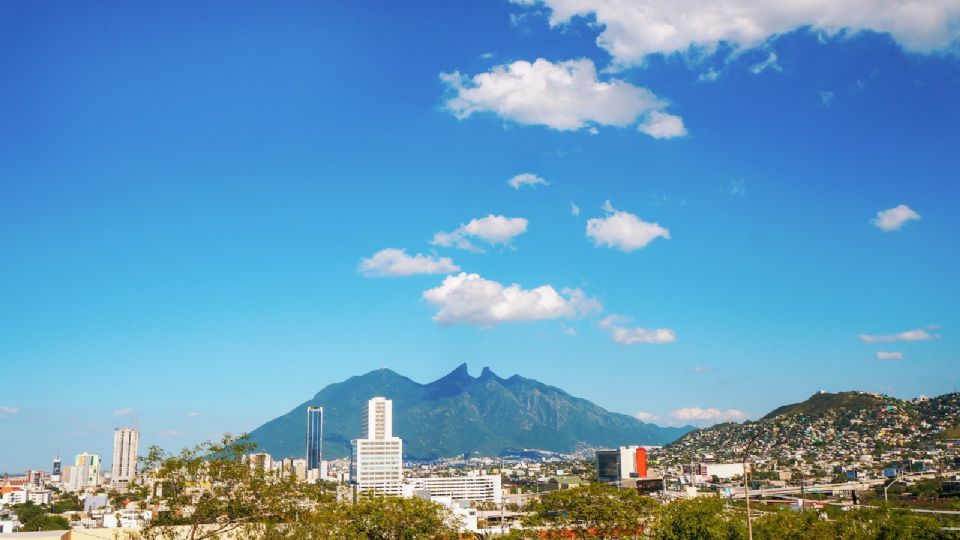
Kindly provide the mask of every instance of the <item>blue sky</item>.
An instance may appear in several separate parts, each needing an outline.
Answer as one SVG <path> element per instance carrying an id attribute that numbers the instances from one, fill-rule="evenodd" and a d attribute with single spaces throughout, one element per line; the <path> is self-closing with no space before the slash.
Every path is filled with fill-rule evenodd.
<path id="1" fill-rule="evenodd" d="M 14 0 L 0 3 L 0 364 L 5 385 L 0 401 L 0 470 L 46 467 L 53 455 L 108 450 L 114 427 L 140 421 L 143 443 L 175 448 L 228 432 L 244 432 L 306 400 L 327 384 L 385 366 L 425 383 L 467 361 L 474 376 L 486 365 L 502 376 L 517 373 L 553 384 L 610 409 L 673 425 L 757 416 L 820 390 L 865 389 L 906 397 L 954 391 L 960 381 L 958 211 L 957 129 L 960 119 L 959 10 L 948 5 L 891 20 L 878 6 L 874 21 L 836 9 L 825 15 L 814 0 L 758 7 L 749 32 L 712 15 L 708 4 L 646 14 L 676 30 L 666 38 L 632 20 L 615 0 L 575 0 L 569 14 L 557 2 L 323 3 L 299 2 L 42 3 Z M 685 8 L 705 17 L 704 27 L 686 27 L 677 19 Z M 545 181 L 510 187 L 507 181 L 523 173 Z"/>

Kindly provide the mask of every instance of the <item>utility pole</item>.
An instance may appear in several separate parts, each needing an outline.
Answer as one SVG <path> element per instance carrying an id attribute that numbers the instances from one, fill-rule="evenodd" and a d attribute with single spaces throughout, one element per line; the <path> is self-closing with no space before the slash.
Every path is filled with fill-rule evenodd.
<path id="1" fill-rule="evenodd" d="M 759 429 L 750 440 L 747 445 L 744 452 L 742 461 L 743 467 L 744 486 L 746 506 L 746 515 L 748 534 L 748 540 L 753 540 L 752 531 L 752 526 L 750 506 L 749 479 L 748 459 L 749 451 L 760 434 Z"/>

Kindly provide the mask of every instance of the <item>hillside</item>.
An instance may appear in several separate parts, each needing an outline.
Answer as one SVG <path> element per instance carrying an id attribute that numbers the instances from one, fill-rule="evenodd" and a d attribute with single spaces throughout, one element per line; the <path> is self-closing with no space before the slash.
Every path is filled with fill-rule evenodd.
<path id="1" fill-rule="evenodd" d="M 574 397 L 558 388 L 516 375 L 503 379 L 485 367 L 479 377 L 472 377 L 464 364 L 442 378 L 426 384 L 421 384 L 387 369 L 378 370 L 325 387 L 313 397 L 287 413 L 256 428 L 249 434 L 260 448 L 277 458 L 304 455 L 304 409 L 311 404 L 325 408 L 324 438 L 324 459 L 344 458 L 350 454 L 350 441 L 360 435 L 360 417 L 367 400 L 374 396 L 384 396 L 394 401 L 394 433 L 403 438 L 405 454 L 412 459 L 429 459 L 473 452 L 485 455 L 498 455 L 509 449 L 535 448 L 560 452 L 573 451 L 578 445 L 609 446 L 624 444 L 666 444 L 694 428 L 666 428 L 642 422 L 630 416 L 610 412 L 584 399 Z"/>
<path id="2" fill-rule="evenodd" d="M 750 440 L 755 439 L 749 454 L 768 457 L 783 463 L 813 458 L 822 462 L 850 463 L 866 455 L 878 456 L 892 448 L 916 448 L 953 436 L 960 427 L 960 394 L 952 393 L 930 399 L 903 400 L 878 394 L 863 392 L 843 392 L 834 394 L 821 392 L 800 403 L 779 407 L 755 422 L 721 424 L 689 433 L 665 448 L 665 457 L 669 462 L 684 463 L 699 459 L 703 454 L 711 454 L 722 460 L 741 460 Z"/>
<path id="3" fill-rule="evenodd" d="M 869 409 L 889 403 L 896 404 L 898 400 L 881 395 L 861 392 L 844 392 L 838 393 L 818 392 L 803 402 L 782 406 L 765 415 L 761 420 L 769 420 L 779 416 L 809 416 L 813 417 L 822 415 L 832 410 L 844 410 L 853 411 L 861 409 Z"/>

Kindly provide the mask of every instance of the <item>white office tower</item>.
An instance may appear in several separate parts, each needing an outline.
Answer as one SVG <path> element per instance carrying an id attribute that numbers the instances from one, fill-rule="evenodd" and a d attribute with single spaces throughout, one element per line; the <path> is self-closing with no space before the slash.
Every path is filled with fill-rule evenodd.
<path id="1" fill-rule="evenodd" d="M 359 491 L 373 491 L 383 495 L 402 495 L 403 472 L 402 467 L 402 440 L 392 435 L 392 401 L 382 397 L 375 397 L 368 401 L 367 408 L 363 411 L 361 430 L 363 437 L 352 441 L 353 447 L 351 465 L 351 483 L 355 485 Z"/>
<path id="2" fill-rule="evenodd" d="M 376 440 L 380 440 L 392 438 L 392 401 L 382 397 L 375 397 L 368 401 L 367 407 L 362 414 L 362 419 L 361 432 L 366 439 Z"/>
<path id="3" fill-rule="evenodd" d="M 96 487 L 100 485 L 101 472 L 100 469 L 101 462 L 99 454 L 93 454 L 85 452 L 76 456 L 74 464 L 69 470 L 69 476 L 67 479 L 67 489 L 71 491 L 79 491 L 91 487 Z"/>
<path id="4" fill-rule="evenodd" d="M 139 434 L 137 429 L 133 428 L 116 428 L 114 434 L 113 459 L 111 469 L 111 482 L 115 485 L 125 485 L 135 478 L 137 469 L 137 459 Z"/>

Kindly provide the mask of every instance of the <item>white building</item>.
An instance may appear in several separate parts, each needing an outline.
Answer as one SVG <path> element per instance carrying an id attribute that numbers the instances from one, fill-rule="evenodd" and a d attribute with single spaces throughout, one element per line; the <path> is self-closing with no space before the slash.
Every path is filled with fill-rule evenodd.
<path id="1" fill-rule="evenodd" d="M 73 466 L 69 467 L 69 475 L 66 479 L 66 489 L 70 491 L 79 491 L 89 487 L 95 487 L 100 485 L 101 477 L 101 460 L 99 454 L 93 454 L 85 452 L 77 455 Z"/>
<path id="2" fill-rule="evenodd" d="M 18 504 L 24 504 L 27 500 L 27 492 L 22 489 L 13 489 L 0 495 L 0 504 L 7 506 Z"/>
<path id="3" fill-rule="evenodd" d="M 743 476 L 744 468 L 742 463 L 699 463 L 701 464 L 687 465 L 684 466 L 684 472 L 704 479 L 708 479 L 714 476 L 721 480 L 723 480 L 738 476 Z"/>
<path id="4" fill-rule="evenodd" d="M 403 494 L 406 498 L 413 496 L 415 491 L 425 491 L 430 493 L 431 497 L 448 497 L 455 501 L 488 501 L 500 505 L 502 498 L 501 476 L 497 475 L 468 475 L 466 476 L 409 478 L 404 483 Z"/>
<path id="5" fill-rule="evenodd" d="M 19 528 L 20 524 L 17 520 L 7 519 L 0 519 L 0 534 L 12 534 L 15 530 L 15 529 Z"/>
<path id="6" fill-rule="evenodd" d="M 111 481 L 115 484 L 126 484 L 135 478 L 137 470 L 138 441 L 139 437 L 138 429 L 133 428 L 116 428 L 114 436 L 113 459 L 111 469 Z"/>
<path id="7" fill-rule="evenodd" d="M 478 512 L 467 503 L 453 500 L 451 497 L 437 497 L 428 495 L 424 492 L 416 495 L 426 500 L 443 505 L 450 511 L 448 525 L 455 527 L 461 533 L 469 532 L 476 533 L 480 532 L 478 525 Z"/>
<path id="8" fill-rule="evenodd" d="M 37 505 L 49 505 L 52 501 L 52 491 L 44 489 L 34 489 L 26 491 L 26 496 L 27 500 L 32 502 Z"/>
<path id="9" fill-rule="evenodd" d="M 103 517 L 103 528 L 135 528 L 142 527 L 152 519 L 152 512 L 148 510 L 123 509 L 112 513 L 106 513 Z"/>
<path id="10" fill-rule="evenodd" d="M 392 431 L 392 401 L 382 397 L 375 397 L 369 400 L 362 416 L 361 430 L 363 437 L 352 441 L 351 482 L 360 491 L 374 491 L 386 495 L 402 495 L 403 470 L 402 465 L 402 440 L 398 437 L 394 437 Z"/>
<path id="11" fill-rule="evenodd" d="M 262 453 L 255 453 L 245 456 L 245 459 L 252 469 L 266 474 L 271 473 L 274 468 L 274 462 L 272 457 L 270 454 L 261 452 Z"/>

